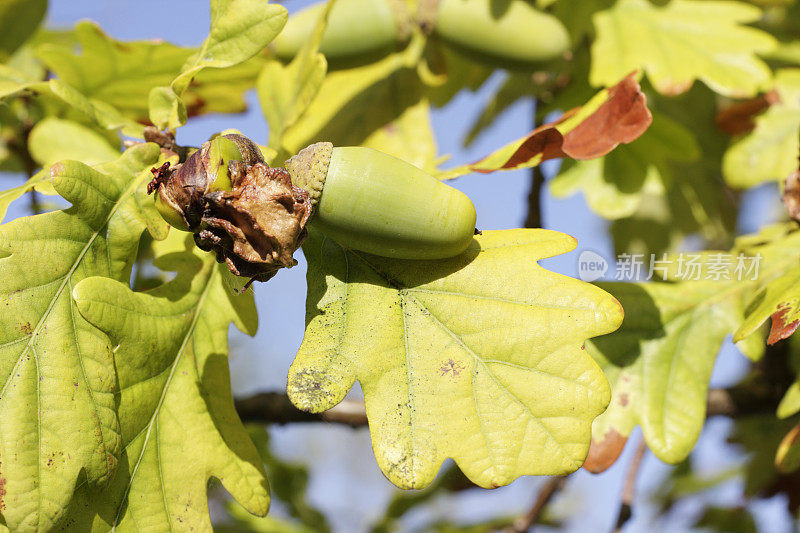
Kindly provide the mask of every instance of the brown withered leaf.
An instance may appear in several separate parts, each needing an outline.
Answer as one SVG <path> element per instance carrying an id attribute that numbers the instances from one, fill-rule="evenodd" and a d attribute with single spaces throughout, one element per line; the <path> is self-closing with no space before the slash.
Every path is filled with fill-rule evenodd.
<path id="1" fill-rule="evenodd" d="M 490 173 L 499 170 L 509 170 L 536 166 L 546 160 L 565 157 L 576 159 L 590 159 L 600 157 L 607 154 L 621 143 L 630 143 L 641 135 L 652 124 L 652 115 L 646 104 L 646 98 L 633 72 L 616 85 L 602 91 L 582 107 L 570 110 L 557 120 L 540 126 L 526 136 L 509 144 L 476 162 L 443 172 L 439 177 L 443 179 L 449 179 L 473 172 Z"/>
<path id="2" fill-rule="evenodd" d="M 771 345 L 789 337 L 797 330 L 800 325 L 800 321 L 796 320 L 787 323 L 786 316 L 789 311 L 789 307 L 783 307 L 773 314 L 770 332 L 768 338 L 767 343 Z"/>
<path id="3" fill-rule="evenodd" d="M 583 467 L 590 472 L 597 474 L 603 472 L 615 463 L 627 443 L 628 437 L 623 435 L 612 428 L 599 440 L 592 438 L 588 455 Z"/>
<path id="4" fill-rule="evenodd" d="M 732 136 L 737 136 L 747 133 L 755 128 L 755 117 L 774 104 L 779 102 L 780 99 L 777 91 L 774 90 L 761 96 L 754 98 L 734 103 L 718 111 L 715 117 L 715 121 L 718 128 L 722 131 Z"/>
<path id="5" fill-rule="evenodd" d="M 199 248 L 217 253 L 217 260 L 226 263 L 233 274 L 247 277 L 257 281 L 267 281 L 281 268 L 296 265 L 293 254 L 307 236 L 306 224 L 311 213 L 311 205 L 307 191 L 292 185 L 290 174 L 283 168 L 271 168 L 262 163 L 247 165 L 237 162 L 231 162 L 230 167 L 233 187 L 231 191 L 215 191 L 205 194 L 206 207 L 202 219 L 202 228 L 195 235 L 195 240 Z"/>
<path id="6" fill-rule="evenodd" d="M 800 222 L 800 169 L 791 173 L 786 179 L 782 199 L 790 217 L 794 220 Z"/>

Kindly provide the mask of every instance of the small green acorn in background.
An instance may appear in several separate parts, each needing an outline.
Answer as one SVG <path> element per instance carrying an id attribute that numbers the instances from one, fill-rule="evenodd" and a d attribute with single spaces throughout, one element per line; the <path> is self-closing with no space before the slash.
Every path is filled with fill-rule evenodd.
<path id="1" fill-rule="evenodd" d="M 256 281 L 267 281 L 281 268 L 296 265 L 293 254 L 307 236 L 307 223 L 346 247 L 382 256 L 405 259 L 440 259 L 458 255 L 468 247 L 475 232 L 476 213 L 472 202 L 462 193 L 442 183 L 423 171 L 397 158 L 369 148 L 351 147 L 334 148 L 331 143 L 317 143 L 304 149 L 286 162 L 286 168 L 271 168 L 265 163 L 257 145 L 242 135 L 223 135 L 210 140 L 174 169 L 168 163 L 153 169 L 154 177 L 148 186 L 148 193 L 157 193 L 155 202 L 163 218 L 175 228 L 193 233 L 197 245 L 203 250 L 216 252 L 217 261 L 226 263 L 232 273 Z"/>
<path id="2" fill-rule="evenodd" d="M 570 48 L 569 34 L 563 24 L 554 16 L 538 10 L 530 3 L 524 0 L 421 0 L 420 11 L 421 22 L 432 27 L 434 33 L 450 45 L 466 53 L 472 59 L 493 66 L 504 68 L 523 68 L 558 57 Z"/>
<path id="3" fill-rule="evenodd" d="M 526 69 L 561 55 L 569 49 L 570 42 L 567 30 L 557 18 L 536 8 L 527 0 L 420 0 L 416 14 L 410 14 L 405 0 L 338 0 L 332 8 L 320 50 L 334 66 L 341 62 L 366 61 L 390 52 L 407 41 L 415 26 L 419 26 L 427 33 L 433 33 L 446 44 L 468 55 L 470 59 L 499 68 Z M 285 27 L 271 45 L 277 57 L 285 61 L 293 58 L 310 36 L 325 5 L 324 1 L 303 10 L 290 17 Z"/>
<path id="4" fill-rule="evenodd" d="M 413 26 L 412 18 L 404 0 L 339 0 L 330 13 L 327 27 L 320 45 L 320 50 L 330 62 L 354 60 L 386 54 L 407 41 L 411 34 Z M 282 31 L 270 45 L 278 58 L 288 61 L 296 55 L 311 35 L 325 6 L 324 1 L 302 10 L 291 17 Z"/>

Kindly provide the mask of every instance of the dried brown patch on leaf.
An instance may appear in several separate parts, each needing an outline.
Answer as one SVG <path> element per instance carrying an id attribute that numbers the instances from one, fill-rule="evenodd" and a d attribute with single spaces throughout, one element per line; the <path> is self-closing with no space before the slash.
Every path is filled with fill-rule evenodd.
<path id="1" fill-rule="evenodd" d="M 800 170 L 796 170 L 786 178 L 782 199 L 790 217 L 794 220 L 800 222 Z"/>
<path id="2" fill-rule="evenodd" d="M 716 114 L 715 121 L 720 130 L 732 136 L 744 135 L 755 128 L 755 117 L 779 101 L 779 97 L 778 92 L 773 90 L 765 95 L 739 102 L 734 103 L 722 109 Z"/>
<path id="3" fill-rule="evenodd" d="M 614 429 L 610 429 L 599 441 L 592 438 L 588 455 L 583 465 L 583 468 L 595 474 L 601 473 L 606 470 L 616 462 L 622 452 L 627 441 L 628 437 L 622 435 Z"/>
<path id="4" fill-rule="evenodd" d="M 789 305 L 785 305 L 780 307 L 772 316 L 772 323 L 767 342 L 771 345 L 776 343 L 781 340 L 787 338 L 793 334 L 800 325 L 800 320 L 795 320 L 787 323 L 787 315 L 790 309 Z"/>

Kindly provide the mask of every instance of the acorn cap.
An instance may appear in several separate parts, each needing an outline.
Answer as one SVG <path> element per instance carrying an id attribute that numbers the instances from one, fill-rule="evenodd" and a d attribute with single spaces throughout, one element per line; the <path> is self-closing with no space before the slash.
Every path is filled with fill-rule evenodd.
<path id="1" fill-rule="evenodd" d="M 308 192 L 312 207 L 316 207 L 323 190 L 333 151 L 333 145 L 329 142 L 318 142 L 303 149 L 297 154 L 286 161 L 284 166 L 291 176 L 292 183 Z"/>

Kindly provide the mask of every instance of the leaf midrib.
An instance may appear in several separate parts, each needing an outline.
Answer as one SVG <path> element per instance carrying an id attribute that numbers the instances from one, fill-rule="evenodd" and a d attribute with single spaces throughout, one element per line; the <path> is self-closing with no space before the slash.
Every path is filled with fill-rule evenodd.
<path id="1" fill-rule="evenodd" d="M 28 342 L 21 352 L 7 380 L 0 391 L 0 402 L 4 396 L 26 354 L 31 351 L 36 365 L 37 401 L 37 479 L 41 479 L 41 459 L 42 455 L 41 448 L 42 442 L 41 421 L 42 417 L 40 395 L 40 362 L 34 346 L 39 332 L 44 325 L 53 309 L 63 293 L 65 287 L 70 284 L 72 276 L 95 241 L 117 212 L 125 199 L 137 189 L 143 177 L 133 179 L 129 185 L 120 195 L 101 226 L 93 232 L 87 243 L 81 251 L 70 269 L 65 275 L 59 287 L 52 298 L 48 307 L 34 329 L 29 336 Z M 37 487 L 38 502 L 37 507 L 38 518 L 37 525 L 41 519 L 42 501 L 42 492 L 41 487 Z M 82 361 L 78 362 L 85 377 L 85 371 Z M 72 310 L 73 302 L 69 300 L 68 304 Z M 105 442 L 101 436 L 101 443 L 105 448 Z"/>
<path id="2" fill-rule="evenodd" d="M 489 368 L 485 361 L 466 345 L 460 337 L 443 323 L 425 306 L 410 294 L 408 289 L 402 288 L 399 283 L 381 271 L 359 254 L 351 250 L 345 249 L 345 253 L 351 252 L 380 277 L 384 279 L 392 288 L 398 291 L 402 302 L 403 294 L 412 301 L 421 309 L 427 311 L 427 315 L 458 343 L 480 364 L 495 383 L 499 387 L 517 403 L 521 406 L 531 419 L 535 421 L 539 426 L 555 443 L 566 459 L 572 460 L 568 452 L 564 449 L 563 445 L 537 417 L 533 415 L 532 410 L 503 385 Z M 486 432 L 483 426 L 483 421 L 478 408 L 474 382 L 477 373 L 473 372 L 473 399 L 476 405 L 476 413 L 484 440 L 494 469 L 499 465 L 494 460 L 492 454 L 492 447 L 489 442 Z M 404 335 L 407 335 L 407 331 L 404 318 Z"/>
<path id="3" fill-rule="evenodd" d="M 165 399 L 179 362 L 182 358 L 189 343 L 192 338 L 206 300 L 213 286 L 213 282 L 219 271 L 212 265 L 212 271 L 209 276 L 204 289 L 195 307 L 195 313 L 181 345 L 176 355 L 168 376 L 164 384 L 159 401 L 147 426 L 147 430 L 143 444 L 136 463 L 128 481 L 117 511 L 112 528 L 114 532 L 120 521 L 125 504 L 129 496 L 133 482 L 146 452 L 150 437 Z M 165 514 L 170 522 L 170 514 L 167 505 L 165 489 L 162 482 L 161 488 L 165 498 Z M 172 524 L 168 522 L 169 530 L 172 531 Z M 159 472 L 161 472 L 161 465 L 159 460 Z"/>

